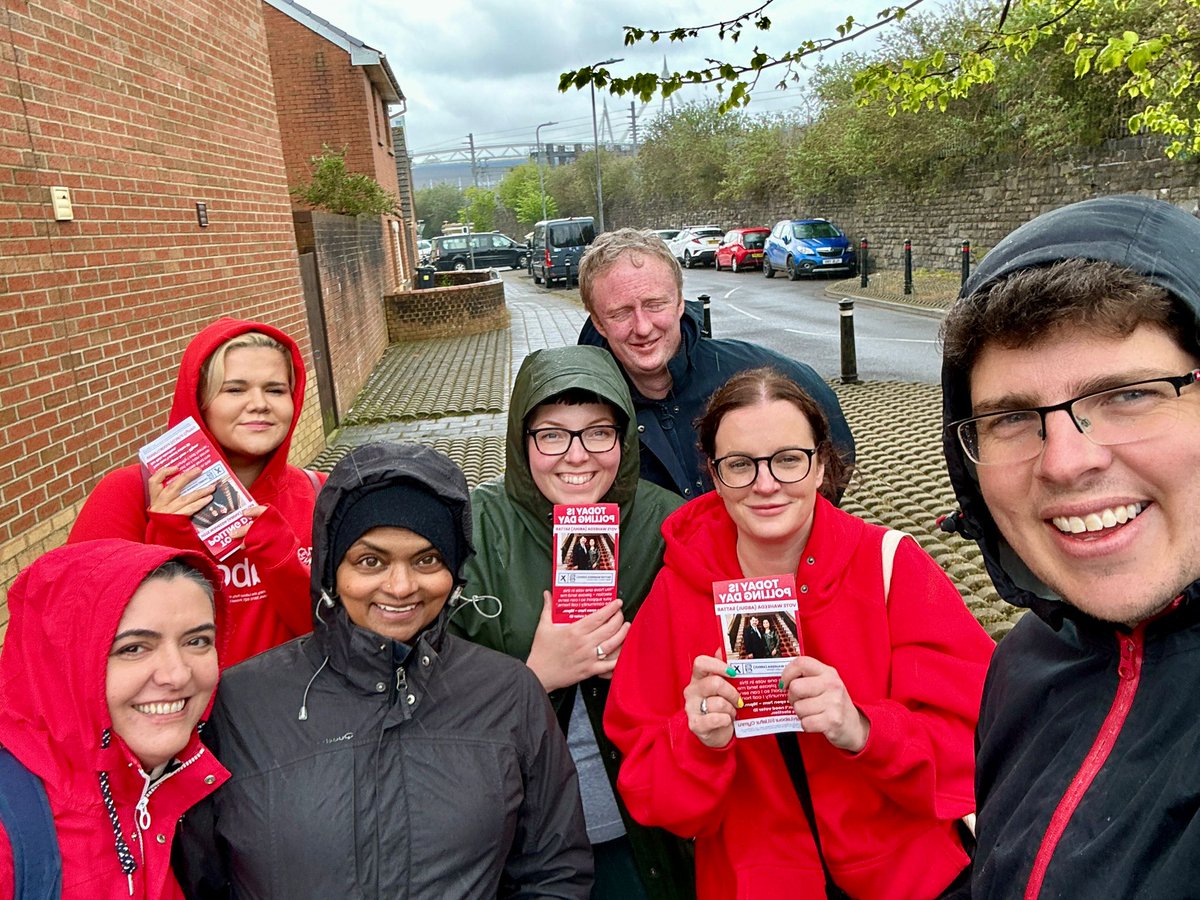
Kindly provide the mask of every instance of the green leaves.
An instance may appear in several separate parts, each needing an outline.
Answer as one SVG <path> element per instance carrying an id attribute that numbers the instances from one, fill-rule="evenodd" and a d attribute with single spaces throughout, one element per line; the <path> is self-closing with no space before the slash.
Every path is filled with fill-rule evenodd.
<path id="1" fill-rule="evenodd" d="M 346 147 L 337 152 L 324 144 L 322 154 L 311 158 L 313 173 L 310 181 L 291 190 L 293 196 L 312 207 L 343 215 L 388 215 L 397 213 L 398 199 L 367 174 L 347 172 L 345 160 Z"/>

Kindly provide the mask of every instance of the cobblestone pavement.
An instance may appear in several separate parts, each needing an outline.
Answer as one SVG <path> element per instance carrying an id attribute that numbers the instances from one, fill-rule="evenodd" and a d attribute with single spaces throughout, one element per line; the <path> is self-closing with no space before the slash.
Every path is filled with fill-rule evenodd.
<path id="1" fill-rule="evenodd" d="M 355 402 L 346 425 L 312 466 L 327 472 L 351 447 L 374 440 L 416 441 L 432 445 L 459 462 L 472 486 L 503 473 L 507 398 L 521 360 L 535 349 L 573 344 L 585 317 L 577 291 L 540 289 L 516 273 L 505 274 L 506 299 L 511 313 L 510 328 L 480 336 L 412 342 L 391 346 Z M 996 640 L 1011 628 L 1022 612 L 999 599 L 986 573 L 976 544 L 939 531 L 935 520 L 955 507 L 940 448 L 940 391 L 937 386 L 894 382 L 866 382 L 850 385 L 832 383 L 857 439 L 859 465 L 843 503 L 847 510 L 866 519 L 908 532 L 949 573 L 975 617 Z M 835 283 L 831 288 L 853 287 L 853 294 L 862 292 L 856 281 Z"/>

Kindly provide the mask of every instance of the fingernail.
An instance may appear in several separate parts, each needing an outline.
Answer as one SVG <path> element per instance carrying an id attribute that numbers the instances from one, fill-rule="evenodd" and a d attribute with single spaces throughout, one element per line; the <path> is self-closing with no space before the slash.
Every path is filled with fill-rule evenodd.
<path id="1" fill-rule="evenodd" d="M 739 695 L 736 705 L 739 710 L 745 706 L 743 699 Z"/>
<path id="2" fill-rule="evenodd" d="M 727 667 L 726 672 L 727 675 L 732 677 L 737 675 L 737 670 L 731 665 Z"/>

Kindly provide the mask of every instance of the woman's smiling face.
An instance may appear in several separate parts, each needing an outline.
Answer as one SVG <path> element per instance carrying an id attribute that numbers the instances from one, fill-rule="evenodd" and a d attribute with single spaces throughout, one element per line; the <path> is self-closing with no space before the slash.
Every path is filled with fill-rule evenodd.
<path id="1" fill-rule="evenodd" d="M 545 454 L 538 450 L 534 437 L 526 435 L 526 444 L 531 474 L 538 490 L 554 504 L 590 504 L 599 502 L 607 493 L 615 481 L 621 461 L 621 442 L 619 438 L 610 450 L 598 453 L 585 450 L 581 437 L 572 438 L 567 452 L 558 456 Z M 577 431 L 597 426 L 618 427 L 612 407 L 604 403 L 589 403 L 574 405 L 548 403 L 537 406 L 528 421 L 527 430 L 554 428 Z"/>

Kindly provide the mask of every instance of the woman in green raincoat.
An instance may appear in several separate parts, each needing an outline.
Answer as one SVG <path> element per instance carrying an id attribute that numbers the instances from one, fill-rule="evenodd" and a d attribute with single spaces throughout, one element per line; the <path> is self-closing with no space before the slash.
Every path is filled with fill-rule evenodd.
<path id="1" fill-rule="evenodd" d="M 549 692 L 578 768 L 589 836 L 597 859 L 594 898 L 694 898 L 693 869 L 688 845 L 664 831 L 642 827 L 631 819 L 614 791 L 620 757 L 601 729 L 609 681 L 628 628 L 662 565 L 661 523 L 682 501 L 678 496 L 641 479 L 636 415 L 625 379 L 609 353 L 595 347 L 573 346 L 537 351 L 524 359 L 509 404 L 505 477 L 479 485 L 471 495 L 476 553 L 464 569 L 467 593 L 499 599 L 500 615 L 488 619 L 495 606 L 488 601 L 464 604 L 452 619 L 451 628 L 462 636 L 525 661 Z M 555 504 L 616 503 L 621 508 L 617 582 L 618 600 L 570 625 L 551 623 L 549 595 L 552 573 L 552 511 Z"/>

